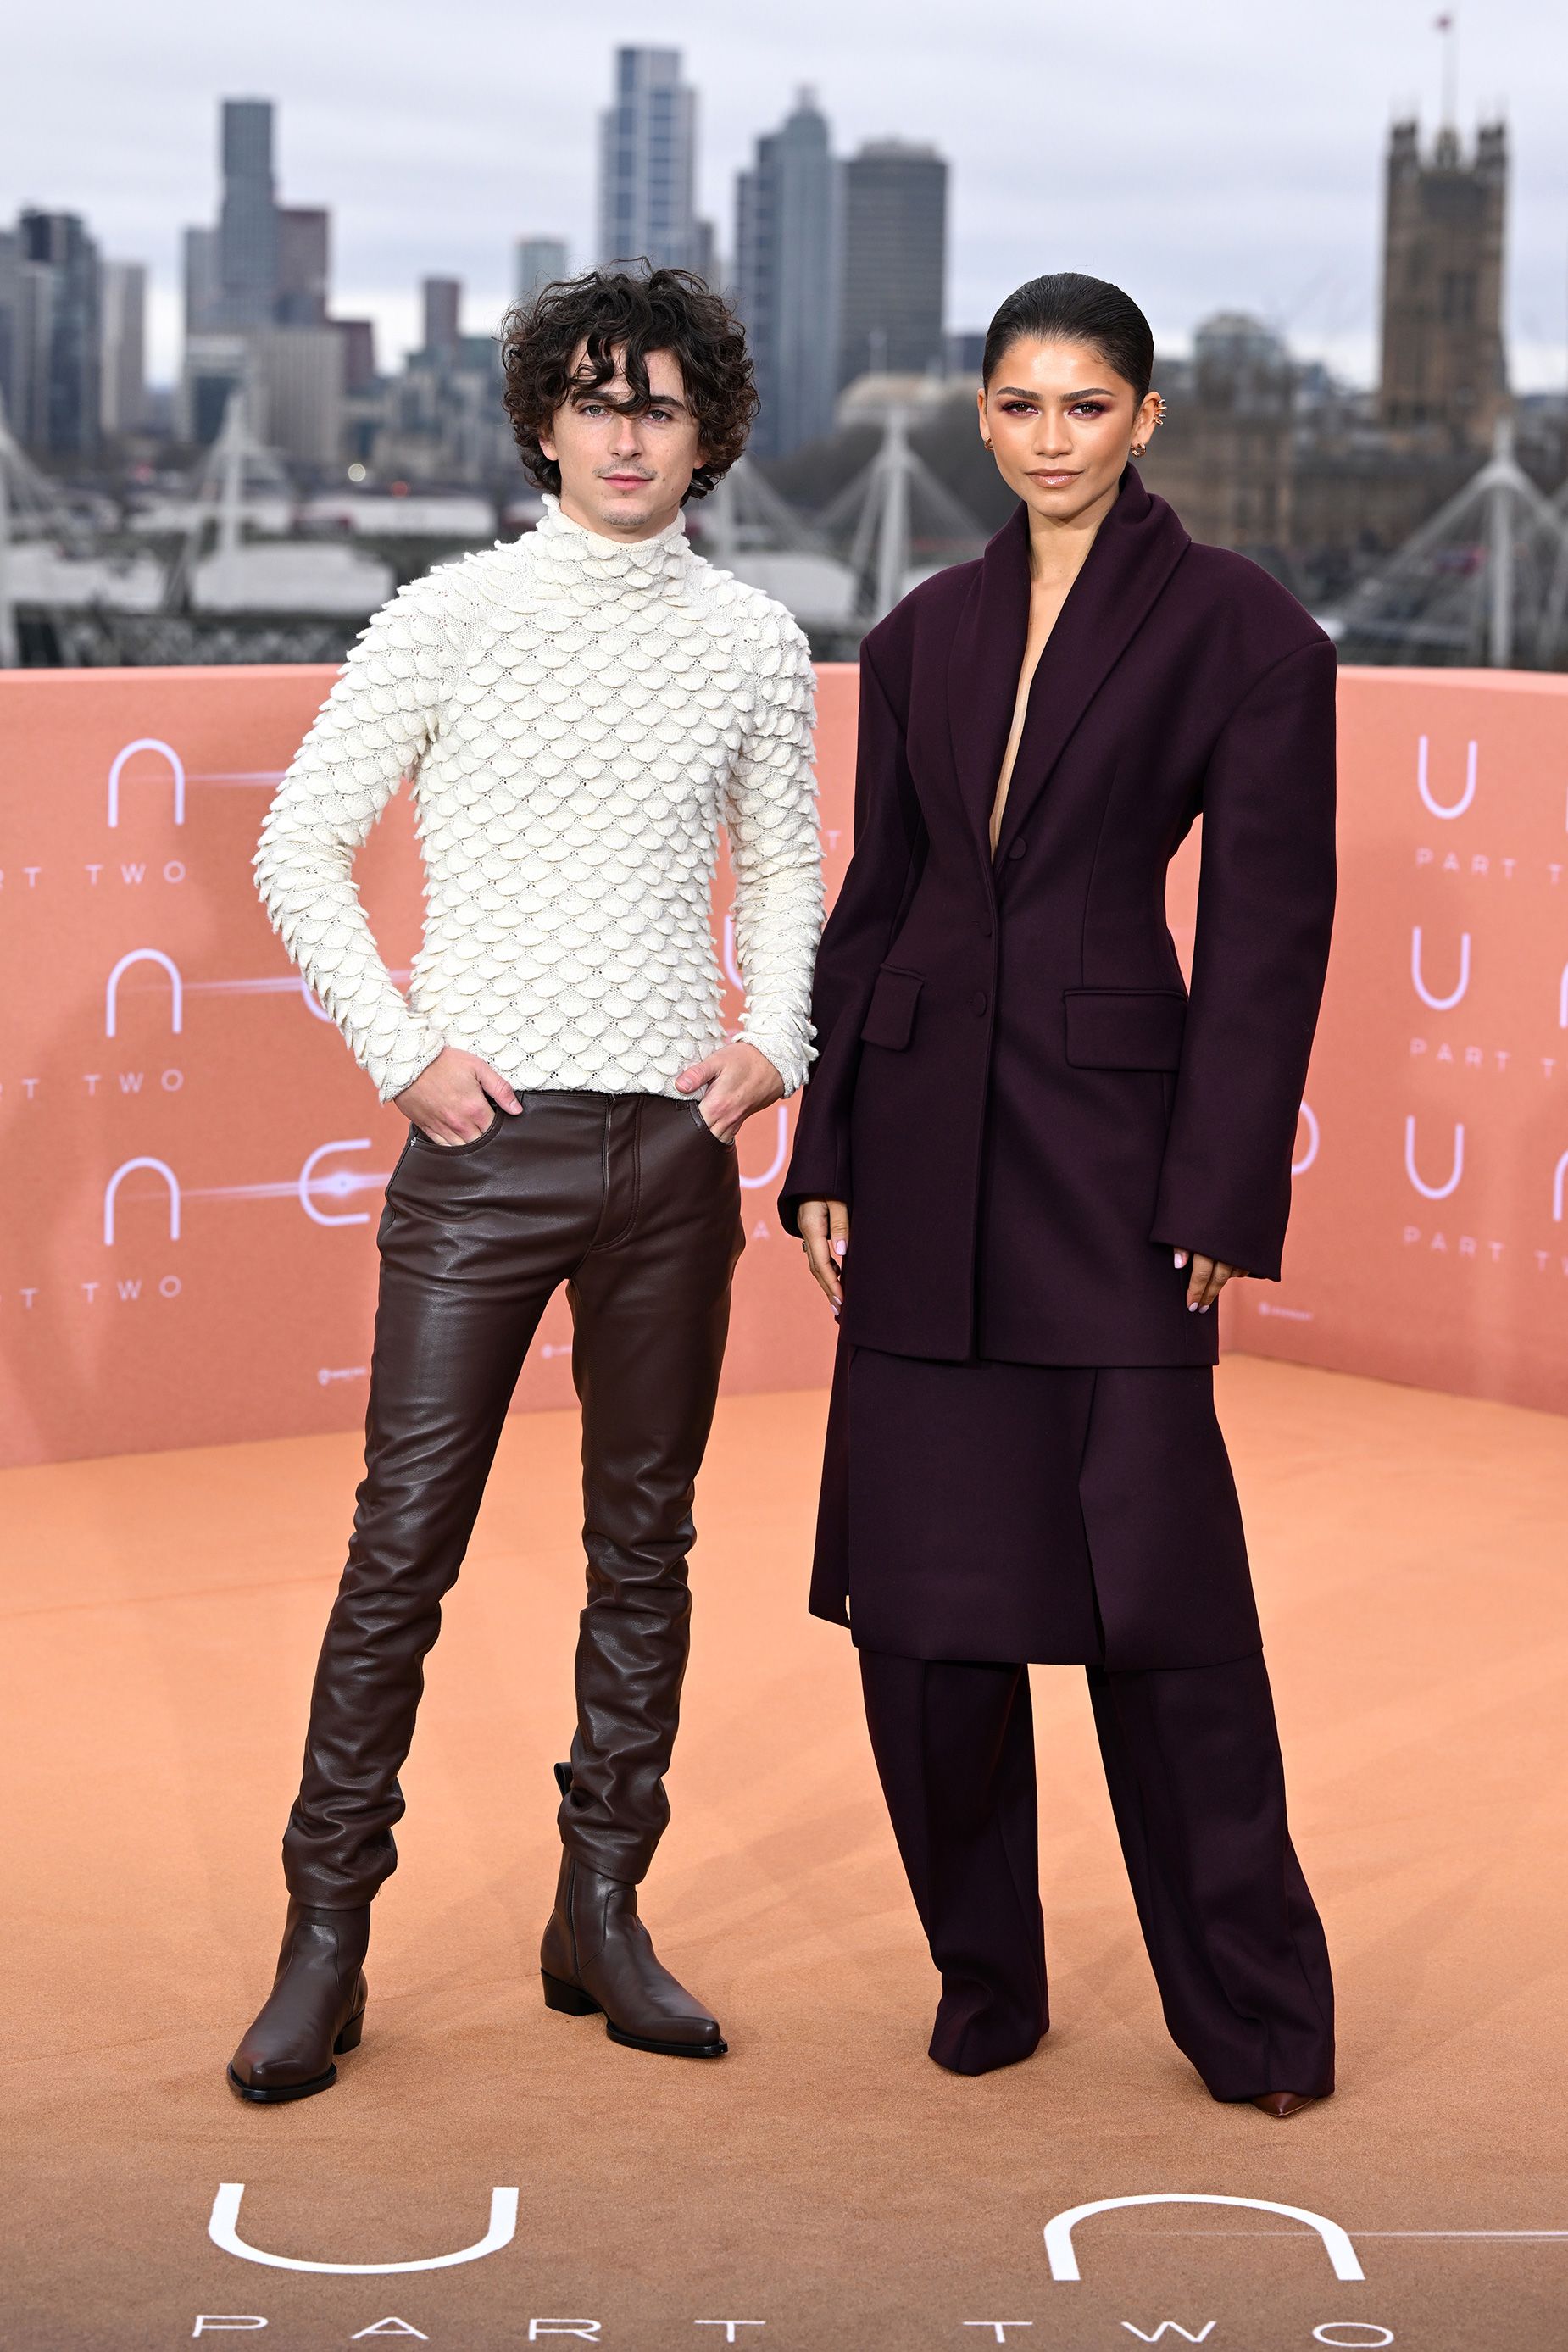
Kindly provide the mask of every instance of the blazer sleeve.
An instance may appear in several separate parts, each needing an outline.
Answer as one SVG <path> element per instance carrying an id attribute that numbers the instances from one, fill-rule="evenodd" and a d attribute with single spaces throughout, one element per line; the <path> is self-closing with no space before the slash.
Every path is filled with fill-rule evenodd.
<path id="1" fill-rule="evenodd" d="M 861 651 L 853 851 L 844 882 L 824 930 L 816 967 L 811 1010 L 818 1055 L 803 1095 L 793 1152 L 779 1199 L 784 1229 L 797 1234 L 797 1207 L 808 1199 L 852 1199 L 848 1125 L 859 1058 L 859 1035 L 875 981 L 900 919 L 918 852 L 923 845 L 923 824 L 907 759 L 904 728 L 865 646 Z"/>
<path id="2" fill-rule="evenodd" d="M 1203 828 L 1198 909 L 1190 997 L 1152 1240 L 1214 1256 L 1260 1277 L 1278 1281 L 1290 1200 L 1290 1167 L 1300 1103 L 1327 967 L 1335 895 L 1335 653 L 1321 639 L 1279 659 L 1243 698 L 1215 745 L 1202 787 Z"/>

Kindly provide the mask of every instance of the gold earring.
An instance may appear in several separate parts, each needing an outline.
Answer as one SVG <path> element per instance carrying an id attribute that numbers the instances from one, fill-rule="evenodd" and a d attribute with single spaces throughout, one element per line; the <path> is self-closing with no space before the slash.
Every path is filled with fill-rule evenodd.
<path id="1" fill-rule="evenodd" d="M 1131 447 L 1131 455 L 1136 457 L 1141 457 L 1146 453 L 1147 444 L 1132 444 Z"/>

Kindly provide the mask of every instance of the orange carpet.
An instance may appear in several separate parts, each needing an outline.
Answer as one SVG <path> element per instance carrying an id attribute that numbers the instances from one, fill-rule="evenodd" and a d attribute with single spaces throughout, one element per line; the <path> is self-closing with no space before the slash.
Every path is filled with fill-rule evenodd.
<path id="1" fill-rule="evenodd" d="M 803 1612 L 821 1397 L 749 1397 L 724 1404 L 700 1493 L 696 1649 L 672 1790 L 675 1820 L 644 1901 L 667 1958 L 719 2009 L 733 2054 L 700 2067 L 633 2054 L 540 2005 L 535 1949 L 554 1874 L 552 1760 L 565 1750 L 579 1566 L 574 1420 L 544 1415 L 512 1422 L 429 1682 L 396 1874 L 377 1907 L 366 2037 L 329 2095 L 281 2110 L 240 2106 L 224 2087 L 223 2062 L 267 1985 L 282 1909 L 276 1844 L 291 1790 L 314 1653 L 346 1529 L 358 1448 L 338 1437 L 11 1471 L 0 1482 L 7 1563 L 5 2074 L 6 2347 L 81 2352 L 253 2337 L 283 2352 L 391 2338 L 468 2352 L 539 2343 L 824 2352 L 1020 2344 L 1029 2352 L 1200 2340 L 1223 2352 L 1347 2344 L 1533 2352 L 1568 2342 L 1567 1423 L 1516 1410 L 1237 1359 L 1222 1374 L 1222 1404 L 1246 1503 L 1291 1780 L 1295 1837 L 1328 1924 L 1342 1999 L 1342 2093 L 1289 2126 L 1211 2103 L 1163 2034 L 1101 1787 L 1080 1674 L 1037 1669 L 1053 2033 L 1031 2063 L 975 2083 L 944 2076 L 922 2055 L 934 1990 L 873 1782 L 847 1641 Z M 516 2230 L 490 2254 L 433 2271 L 310 2272 L 263 2265 L 211 2242 L 208 2221 L 221 2183 L 243 2184 L 237 2238 L 295 2262 L 416 2263 L 480 2241 L 496 2188 L 518 2191 Z M 1078 2282 L 1052 2272 L 1045 2225 L 1078 2204 L 1161 2194 L 1287 2204 L 1348 2231 L 1352 2279 L 1312 2221 L 1223 2202 L 1117 2206 L 1077 2224 Z"/>

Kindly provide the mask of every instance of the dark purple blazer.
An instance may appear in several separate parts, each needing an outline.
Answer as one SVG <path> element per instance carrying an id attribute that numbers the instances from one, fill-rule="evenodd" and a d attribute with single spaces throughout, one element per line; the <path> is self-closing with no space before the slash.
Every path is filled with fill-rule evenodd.
<path id="1" fill-rule="evenodd" d="M 843 1198 L 852 1208 L 843 1329 L 849 1342 L 904 1355 L 1096 1366 L 1213 1362 L 1217 1317 L 1188 1315 L 1173 1247 L 1199 1250 L 1277 1280 L 1289 1203 L 1290 1158 L 1328 952 L 1334 896 L 1335 656 L 1331 642 L 1287 591 L 1244 557 L 1192 542 L 1173 510 L 1130 469 L 1038 662 L 994 863 L 987 828 L 1023 664 L 1029 589 L 1026 510 L 1021 507 L 977 560 L 920 585 L 867 637 L 862 652 L 854 856 L 822 942 L 813 1001 L 819 1045 L 781 1200 L 787 1226 L 804 1198 Z M 1203 813 L 1200 901 L 1190 1002 L 1164 915 L 1168 861 Z"/>

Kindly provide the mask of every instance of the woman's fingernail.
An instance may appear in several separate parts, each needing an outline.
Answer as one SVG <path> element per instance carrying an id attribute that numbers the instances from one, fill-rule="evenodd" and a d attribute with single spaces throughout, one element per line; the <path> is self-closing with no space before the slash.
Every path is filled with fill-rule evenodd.
<path id="1" fill-rule="evenodd" d="M 1193 1313 L 1197 1311 L 1197 1302 L 1189 1299 L 1187 1302 L 1187 1312 Z"/>
<path id="2" fill-rule="evenodd" d="M 1178 1269 L 1184 1267 L 1188 1262 L 1188 1254 L 1184 1250 L 1177 1249 L 1173 1253 L 1173 1265 Z"/>
<path id="3" fill-rule="evenodd" d="M 846 1254 L 847 1244 L 841 1239 L 837 1239 L 832 1244 L 832 1252 L 837 1258 L 842 1261 Z"/>

